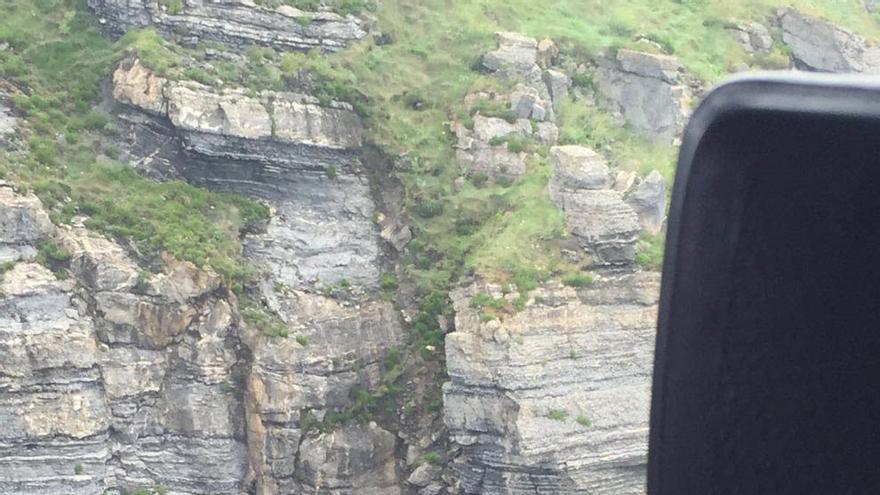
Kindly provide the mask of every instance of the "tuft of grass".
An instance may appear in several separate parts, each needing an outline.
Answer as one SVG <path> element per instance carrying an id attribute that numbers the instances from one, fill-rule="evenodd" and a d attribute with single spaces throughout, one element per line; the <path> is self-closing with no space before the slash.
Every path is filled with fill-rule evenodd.
<path id="1" fill-rule="evenodd" d="M 580 288 L 587 287 L 593 284 L 594 278 L 592 274 L 586 273 L 573 273 L 566 275 L 562 278 L 562 283 L 567 286 L 571 287 Z"/>
<path id="2" fill-rule="evenodd" d="M 642 234 L 639 240 L 635 261 L 644 268 L 651 270 L 661 270 L 664 256 L 664 241 L 661 236 L 648 234 Z"/>
<path id="3" fill-rule="evenodd" d="M 580 425 L 584 427 L 590 427 L 592 424 L 588 417 L 584 415 L 580 415 L 576 417 L 576 422 Z"/>
<path id="4" fill-rule="evenodd" d="M 568 416 L 568 412 L 564 410 L 558 409 L 553 409 L 548 412 L 547 417 L 550 419 L 557 421 L 564 421 Z"/>

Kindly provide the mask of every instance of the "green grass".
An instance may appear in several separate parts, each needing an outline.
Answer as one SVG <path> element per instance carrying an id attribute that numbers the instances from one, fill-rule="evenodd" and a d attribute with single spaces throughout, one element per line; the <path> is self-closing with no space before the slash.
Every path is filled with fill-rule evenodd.
<path id="1" fill-rule="evenodd" d="M 553 409 L 548 412 L 547 417 L 550 419 L 557 421 L 564 421 L 568 416 L 568 412 L 564 410 L 558 409 Z"/>
<path id="2" fill-rule="evenodd" d="M 570 287 L 579 288 L 587 287 L 593 284 L 594 280 L 593 274 L 579 272 L 575 272 L 563 276 L 562 281 L 563 284 Z"/>
<path id="3" fill-rule="evenodd" d="M 265 220 L 269 214 L 267 208 L 236 195 L 212 193 L 179 181 L 155 182 L 140 176 L 129 167 L 116 161 L 119 151 L 112 141 L 117 138 L 106 116 L 91 110 L 97 98 L 99 79 L 109 74 L 114 62 L 131 50 L 137 50 L 155 66 L 171 70 L 175 64 L 175 54 L 166 42 L 148 30 L 133 31 L 114 44 L 99 35 L 95 19 L 87 13 L 83 2 L 71 0 L 41 0 L 31 3 L 0 0 L 4 15 L 0 19 L 0 40 L 10 43 L 14 50 L 0 52 L 0 74 L 25 89 L 28 96 L 18 95 L 12 99 L 31 131 L 26 140 L 28 154 L 8 154 L 0 160 L 0 175 L 36 193 L 41 199 L 56 223 L 64 223 L 77 214 L 89 215 L 88 227 L 131 245 L 139 258 L 149 262 L 165 251 L 201 266 L 210 266 L 230 280 L 243 278 L 250 273 L 240 254 L 239 235 Z"/>
<path id="4" fill-rule="evenodd" d="M 589 418 L 584 415 L 580 415 L 576 417 L 576 422 L 580 425 L 584 427 L 589 427 L 593 424 L 592 423 Z"/>

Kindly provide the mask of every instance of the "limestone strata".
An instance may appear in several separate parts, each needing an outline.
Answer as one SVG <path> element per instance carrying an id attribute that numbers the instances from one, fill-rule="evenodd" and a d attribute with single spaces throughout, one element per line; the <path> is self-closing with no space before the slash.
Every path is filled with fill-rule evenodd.
<path id="1" fill-rule="evenodd" d="M 111 431 L 110 410 L 102 388 L 94 326 L 86 314 L 84 305 L 74 297 L 72 281 L 59 281 L 47 268 L 28 262 L 20 262 L 0 277 L 0 426 L 0 462 L 4 466 L 0 484 L 0 491 L 11 495 L 72 493 L 97 495 L 103 493 L 110 470 L 108 465 L 111 457 L 109 438 Z"/>
<path id="2" fill-rule="evenodd" d="M 152 26 L 167 36 L 183 34 L 188 42 L 194 44 L 200 41 L 220 42 L 242 50 L 253 44 L 267 46 L 280 50 L 305 50 L 316 48 L 326 51 L 335 51 L 344 48 L 347 44 L 364 38 L 367 34 L 368 26 L 366 21 L 352 15 L 344 16 L 330 12 L 307 12 L 285 5 L 274 8 L 261 6 L 246 0 L 185 0 L 178 12 L 161 6 L 157 0 L 89 0 L 88 4 L 100 18 L 106 31 L 118 36 L 130 29 Z"/>
<path id="3" fill-rule="evenodd" d="M 48 215 L 43 209 L 38 198 L 32 194 L 24 195 L 18 194 L 10 185 L 0 182 L 0 239 L 0 263 L 16 261 L 23 259 L 31 259 L 35 256 L 37 242 L 51 233 L 52 225 Z"/>
<path id="4" fill-rule="evenodd" d="M 320 420 L 329 412 L 345 410 L 350 404 L 352 394 L 357 388 L 373 389 L 381 382 L 383 360 L 388 348 L 404 343 L 404 333 L 394 309 L 388 302 L 371 302 L 357 305 L 345 304 L 326 297 L 299 292 L 278 295 L 278 312 L 287 319 L 288 336 L 279 338 L 252 334 L 248 342 L 253 354 L 253 365 L 247 386 L 247 416 L 252 468 L 259 492 L 267 495 L 287 493 L 315 493 L 323 489 L 322 493 L 349 493 L 356 486 L 359 493 L 396 493 L 398 483 L 393 468 L 394 436 L 375 425 L 365 428 L 347 428 L 329 435 L 317 435 L 304 430 L 303 419 L 306 414 Z M 333 460 L 347 459 L 338 464 Z"/>
<path id="5" fill-rule="evenodd" d="M 551 198 L 564 213 L 567 225 L 571 233 L 594 258 L 594 262 L 602 264 L 619 264 L 631 262 L 635 255 L 635 247 L 640 230 L 639 219 L 635 211 L 623 199 L 621 193 L 612 189 L 610 171 L 604 159 L 591 149 L 580 146 L 555 146 L 549 151 L 553 175 L 549 186 Z"/>
<path id="6" fill-rule="evenodd" d="M 612 56 L 601 58 L 598 62 L 595 81 L 603 102 L 611 111 L 622 116 L 634 131 L 661 142 L 671 142 L 682 133 L 691 104 L 692 91 L 682 75 L 683 67 L 675 57 L 645 53 L 621 48 Z"/>
<path id="7" fill-rule="evenodd" d="M 444 417 L 452 439 L 462 446 L 462 453 L 453 464 L 459 476 L 460 494 L 521 494 L 534 493 L 640 495 L 644 492 L 653 339 L 660 279 L 656 272 L 601 276 L 591 288 L 578 291 L 553 285 L 533 291 L 524 311 L 485 322 L 469 302 L 474 293 L 485 292 L 501 297 L 500 287 L 476 285 L 454 292 L 455 331 L 446 338 L 447 364 L 450 380 L 444 387 Z"/>
<path id="8" fill-rule="evenodd" d="M 266 91 L 254 96 L 241 89 L 219 90 L 193 82 L 172 81 L 158 76 L 135 60 L 120 65 L 113 74 L 113 96 L 119 101 L 151 113 L 168 118 L 174 127 L 190 136 L 190 146 L 207 156 L 228 156 L 222 149 L 199 144 L 198 135 L 220 136 L 248 141 L 271 140 L 281 144 L 288 143 L 336 149 L 348 149 L 361 147 L 363 131 L 360 120 L 348 104 L 341 103 L 319 104 L 316 99 L 302 94 Z"/>
<path id="9" fill-rule="evenodd" d="M 790 8 L 782 11 L 779 19 L 782 29 L 782 39 L 791 50 L 793 60 L 798 67 L 803 69 L 824 72 L 850 72 L 874 74 L 880 73 L 880 47 L 868 44 L 862 37 L 825 20 L 810 16 Z"/>

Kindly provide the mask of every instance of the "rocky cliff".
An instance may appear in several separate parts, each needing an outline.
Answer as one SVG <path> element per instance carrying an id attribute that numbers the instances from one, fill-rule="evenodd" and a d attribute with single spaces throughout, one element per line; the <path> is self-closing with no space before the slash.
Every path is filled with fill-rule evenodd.
<path id="1" fill-rule="evenodd" d="M 644 260 L 665 229 L 667 186 L 661 157 L 677 143 L 694 99 L 703 91 L 685 46 L 630 33 L 626 25 L 609 26 L 621 45 L 593 53 L 566 42 L 499 30 L 481 55 L 469 52 L 456 81 L 471 84 L 444 102 L 446 87 L 412 74 L 412 87 L 378 77 L 383 87 L 368 94 L 356 77 L 333 79 L 360 56 L 370 71 L 409 72 L 438 62 L 420 46 L 393 47 L 420 12 L 401 9 L 395 31 L 382 35 L 373 16 L 358 2 L 203 0 L 88 0 L 103 32 L 115 37 L 137 28 L 155 29 L 182 56 L 180 70 L 162 72 L 134 47 L 114 59 L 91 123 L 51 133 L 50 145 L 113 149 L 87 164 L 103 168 L 111 155 L 156 182 L 182 180 L 213 191 L 237 193 L 268 207 L 268 219 L 230 240 L 248 272 L 237 279 L 166 253 L 147 256 L 124 234 L 99 235 L 91 217 L 97 207 L 78 208 L 60 176 L 22 186 L 0 180 L 0 492 L 14 494 L 492 494 L 561 493 L 644 494 L 651 365 L 660 279 L 655 260 Z M 786 9 L 713 26 L 753 66 L 781 53 L 783 65 L 818 71 L 874 73 L 876 47 L 860 35 L 818 17 Z M 24 156 L 24 179 L 80 156 L 45 157 L 42 114 L 55 119 L 60 101 L 39 98 L 37 86 L 0 84 L 0 161 Z M 246 51 L 262 57 L 272 84 L 235 77 L 235 71 L 253 69 Z M 410 140 L 392 152 L 373 143 L 398 124 Z M 28 51 L 0 40 L 2 77 L 22 69 L 7 63 L 8 54 Z M 233 75 L 216 80 L 182 68 L 191 62 Z M 485 245 L 493 246 L 504 260 L 484 270 Z"/>
<path id="2" fill-rule="evenodd" d="M 217 42 L 241 48 L 256 44 L 283 50 L 288 49 L 306 50 L 314 48 L 329 51 L 339 50 L 351 42 L 366 37 L 368 29 L 367 22 L 352 15 L 343 16 L 329 11 L 304 11 L 284 4 L 274 7 L 243 0 L 169 2 L 156 0 L 89 0 L 89 6 L 94 10 L 109 33 L 117 36 L 132 28 L 152 26 L 169 36 L 184 32 L 186 44 L 194 45 L 203 41 Z"/>

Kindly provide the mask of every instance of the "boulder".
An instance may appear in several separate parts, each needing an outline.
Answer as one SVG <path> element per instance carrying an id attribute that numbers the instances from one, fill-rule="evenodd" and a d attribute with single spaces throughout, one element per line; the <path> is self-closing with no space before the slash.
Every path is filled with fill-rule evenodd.
<path id="1" fill-rule="evenodd" d="M 666 190 L 664 177 L 655 169 L 647 175 L 625 200 L 631 205 L 637 214 L 642 229 L 653 234 L 661 233 L 665 222 L 666 212 Z"/>
<path id="2" fill-rule="evenodd" d="M 544 83 L 546 84 L 548 92 L 553 103 L 553 107 L 556 111 L 568 95 L 569 89 L 572 83 L 571 78 L 566 74 L 560 71 L 550 69 L 544 71 L 543 76 Z"/>
<path id="3" fill-rule="evenodd" d="M 483 55 L 482 64 L 487 70 L 506 76 L 524 76 L 536 68 L 538 43 L 535 39 L 511 32 L 499 32 L 495 35 L 498 48 Z"/>
<path id="4" fill-rule="evenodd" d="M 533 119 L 538 121 L 553 120 L 552 108 L 552 104 L 542 100 L 539 91 L 523 84 L 518 84 L 514 89 L 510 97 L 510 109 L 518 118 L 529 119 Z"/>
<path id="5" fill-rule="evenodd" d="M 77 279 L 82 281 L 86 286 L 95 291 L 127 291 L 135 286 L 138 280 L 139 270 L 119 245 L 100 236 L 89 232 L 84 227 L 80 226 L 59 228 L 58 237 L 60 245 L 71 255 L 70 268 Z"/>
<path id="6" fill-rule="evenodd" d="M 439 477 L 442 471 L 442 467 L 434 464 L 426 463 L 418 467 L 412 472 L 407 480 L 408 483 L 414 486 L 421 487 L 428 486 L 431 482 Z"/>
<path id="7" fill-rule="evenodd" d="M 563 146 L 555 146 L 550 149 L 550 162 L 554 172 L 550 187 L 552 197 L 566 189 L 606 189 L 610 187 L 610 172 L 606 162 L 603 157 L 591 149 L 583 146 L 575 145 L 567 145 Z"/>
<path id="8" fill-rule="evenodd" d="M 874 74 L 880 73 L 880 47 L 868 44 L 863 37 L 825 20 L 804 14 L 792 8 L 782 10 L 780 17 L 783 41 L 790 48 L 795 65 L 799 68 L 812 71 L 840 73 L 852 72 Z"/>
<path id="9" fill-rule="evenodd" d="M 744 22 L 735 24 L 728 28 L 726 30 L 745 51 L 749 53 L 766 53 L 772 48 L 773 40 L 767 27 L 762 24 L 755 22 Z"/>
<path id="10" fill-rule="evenodd" d="M 624 118 L 634 131 L 659 142 L 672 143 L 682 132 L 690 109 L 692 91 L 682 78 L 682 65 L 674 57 L 621 49 L 611 58 L 606 57 L 599 60 L 595 80 L 597 88 L 603 103 L 608 109 Z"/>

